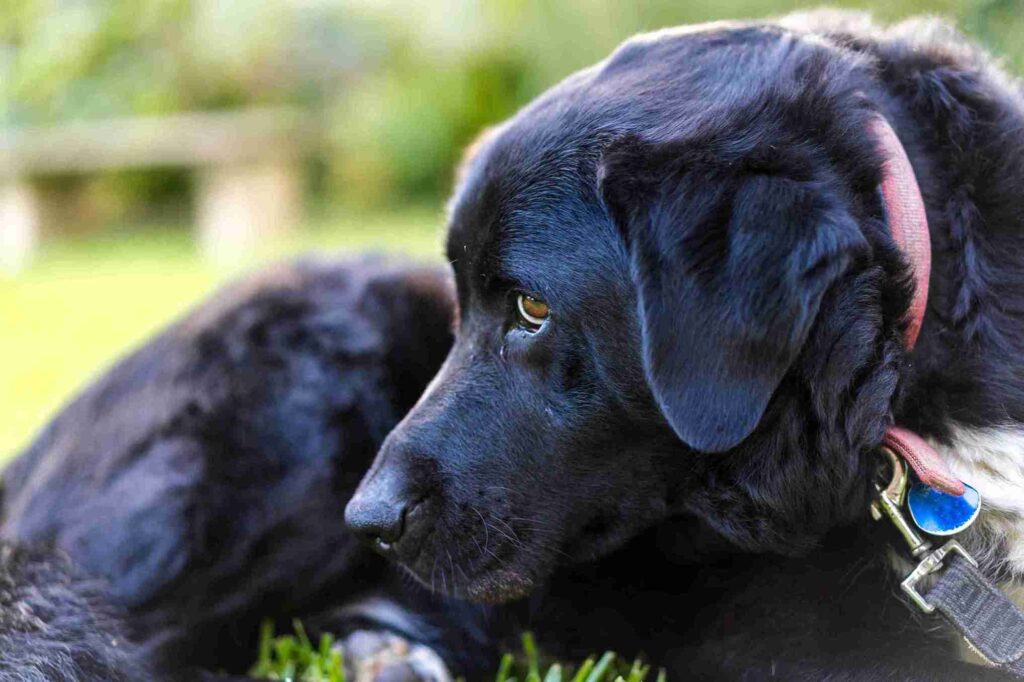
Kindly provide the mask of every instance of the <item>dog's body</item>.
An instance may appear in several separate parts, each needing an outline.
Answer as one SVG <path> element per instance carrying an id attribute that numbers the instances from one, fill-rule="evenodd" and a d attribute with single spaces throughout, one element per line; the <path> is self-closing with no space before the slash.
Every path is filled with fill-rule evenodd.
<path id="1" fill-rule="evenodd" d="M 352 262 L 311 259 L 268 269 L 225 289 L 109 370 L 72 401 L 4 473 L 0 536 L 17 542 L 52 545 L 107 588 L 108 599 L 126 612 L 128 630 L 155 669 L 195 680 L 192 666 L 243 673 L 252 662 L 261 619 L 279 618 L 279 627 L 289 627 L 293 616 L 338 636 L 355 627 L 384 627 L 438 647 L 454 667 L 475 672 L 474 663 L 491 668 L 497 654 L 480 640 L 478 610 L 440 603 L 402 582 L 383 560 L 361 547 L 344 527 L 343 508 L 384 436 L 416 398 L 439 365 L 450 343 L 451 294 L 449 277 L 436 268 L 392 264 L 378 258 Z M 445 644 L 475 642 L 466 651 Z"/>
<path id="2" fill-rule="evenodd" d="M 1024 417 L 1024 104 L 1019 87 L 947 27 L 935 22 L 910 22 L 882 31 L 858 17 L 825 14 L 790 18 L 778 24 L 719 24 L 642 36 L 623 45 L 609 59 L 566 80 L 486 136 L 466 164 L 451 206 L 448 249 L 458 285 L 459 319 L 453 351 L 425 395 L 389 438 L 348 509 L 348 522 L 424 582 L 449 563 L 447 589 L 475 600 L 502 601 L 523 595 L 547 580 L 556 566 L 602 554 L 669 516 L 690 514 L 703 519 L 734 546 L 751 552 L 806 554 L 834 529 L 864 523 L 883 432 L 894 420 L 941 444 L 956 471 L 979 488 L 988 506 L 969 543 L 991 572 L 1019 573 L 1024 454 L 1015 451 Z M 913 287 L 908 263 L 893 240 L 879 189 L 883 157 L 869 130 L 879 116 L 891 124 L 909 155 L 927 208 L 934 257 L 929 304 L 917 348 L 909 354 L 902 339 Z M 903 674 L 942 673 L 907 651 Z M 769 631 L 786 661 L 804 654 Z M 837 661 L 838 673 L 872 672 Z M 879 666 L 874 677 L 898 674 Z"/>

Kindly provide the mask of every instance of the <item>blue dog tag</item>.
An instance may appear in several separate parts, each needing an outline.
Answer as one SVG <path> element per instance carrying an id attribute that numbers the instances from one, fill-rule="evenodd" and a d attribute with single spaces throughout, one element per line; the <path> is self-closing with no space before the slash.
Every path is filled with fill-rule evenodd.
<path id="1" fill-rule="evenodd" d="M 907 503 L 912 519 L 921 530 L 932 535 L 944 536 L 953 535 L 966 529 L 974 522 L 980 512 L 981 500 L 979 492 L 969 485 L 965 484 L 965 492 L 961 497 L 943 492 L 917 481 L 908 492 Z"/>

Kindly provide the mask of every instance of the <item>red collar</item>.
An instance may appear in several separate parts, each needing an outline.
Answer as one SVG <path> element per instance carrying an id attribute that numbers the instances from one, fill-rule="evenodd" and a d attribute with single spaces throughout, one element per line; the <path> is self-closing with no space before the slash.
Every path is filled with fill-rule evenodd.
<path id="1" fill-rule="evenodd" d="M 880 189 L 888 220 L 891 235 L 910 265 L 914 276 L 915 288 L 906 323 L 904 339 L 908 351 L 912 351 L 918 338 L 926 311 L 931 263 L 931 250 L 928 224 L 924 204 L 914 172 L 906 153 L 895 132 L 885 119 L 879 116 L 874 118 L 869 128 L 884 158 Z M 964 485 L 952 472 L 940 455 L 918 435 L 904 428 L 893 425 L 887 430 L 882 443 L 904 458 L 922 482 L 932 487 L 957 495 L 964 494 Z"/>

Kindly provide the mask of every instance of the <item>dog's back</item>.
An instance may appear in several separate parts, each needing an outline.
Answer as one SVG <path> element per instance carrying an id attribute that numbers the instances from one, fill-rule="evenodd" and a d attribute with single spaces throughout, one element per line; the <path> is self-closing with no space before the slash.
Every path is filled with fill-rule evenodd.
<path id="1" fill-rule="evenodd" d="M 240 670 L 250 663 L 260 618 L 277 614 L 299 615 L 343 603 L 347 597 L 384 584 L 388 571 L 381 559 L 359 547 L 343 525 L 343 507 L 383 437 L 412 404 L 443 359 L 450 342 L 451 297 L 447 274 L 439 269 L 369 258 L 353 261 L 307 259 L 266 270 L 230 286 L 107 371 L 72 401 L 5 472 L 0 535 L 17 541 L 50 543 L 70 555 L 85 572 L 108 581 L 111 598 L 130 613 L 133 633 L 156 658 Z"/>

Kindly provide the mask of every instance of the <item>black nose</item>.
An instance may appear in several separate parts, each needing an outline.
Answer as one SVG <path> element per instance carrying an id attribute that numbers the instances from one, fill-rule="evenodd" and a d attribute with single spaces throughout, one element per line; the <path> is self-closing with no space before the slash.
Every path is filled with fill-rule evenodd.
<path id="1" fill-rule="evenodd" d="M 406 510 L 406 503 L 380 499 L 366 500 L 354 498 L 346 507 L 345 518 L 347 526 L 363 540 L 373 544 L 383 550 L 387 550 L 400 539 L 403 533 Z"/>
<path id="2" fill-rule="evenodd" d="M 423 534 L 416 531 L 424 520 L 422 511 L 426 507 L 422 493 L 416 489 L 409 477 L 388 467 L 382 467 L 369 475 L 361 484 L 345 510 L 346 526 L 362 539 L 382 551 L 394 551 L 402 558 L 413 553 L 417 548 L 419 536 Z"/>

